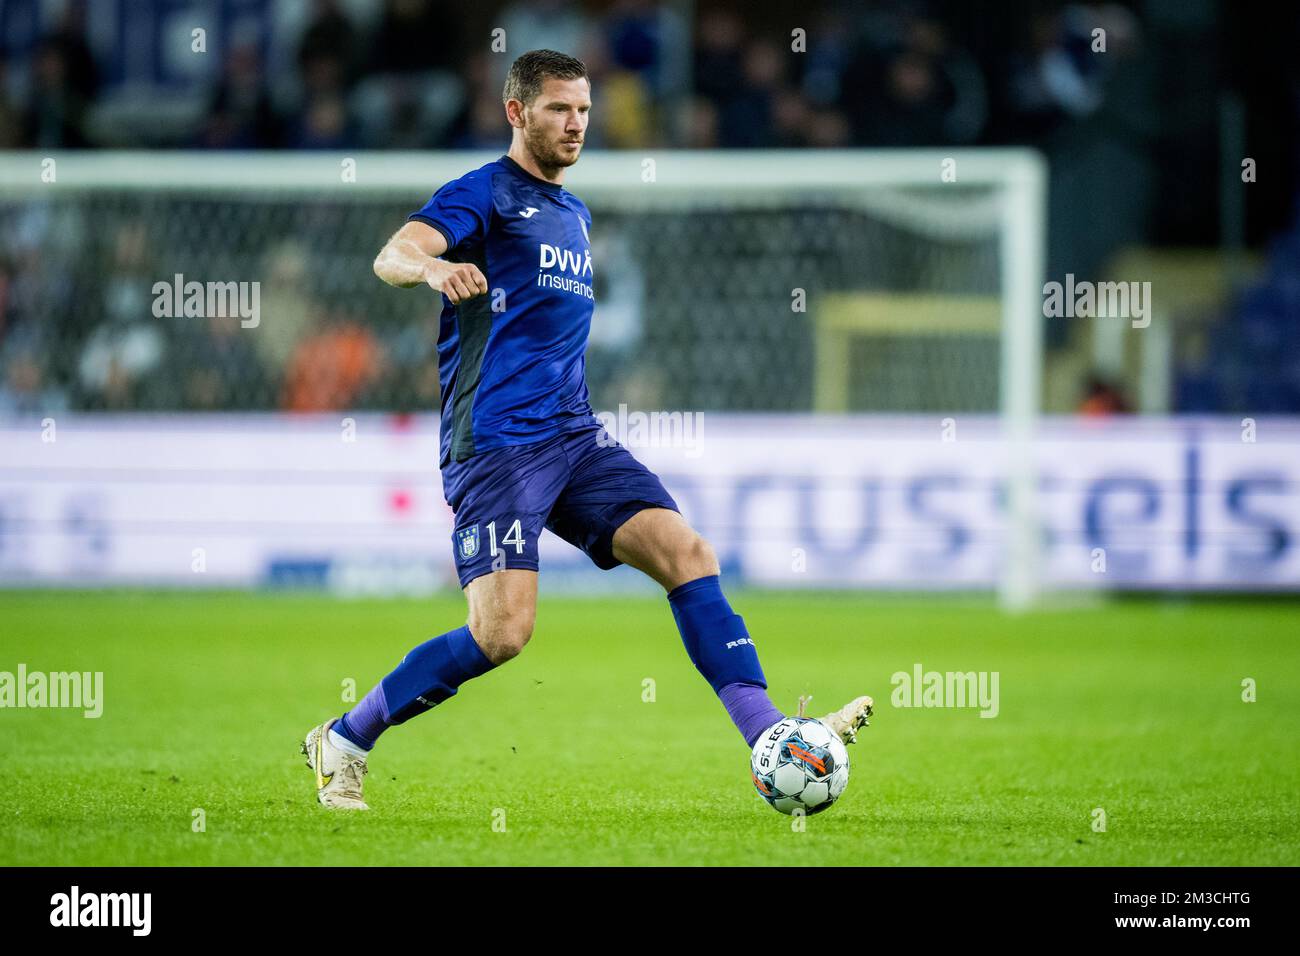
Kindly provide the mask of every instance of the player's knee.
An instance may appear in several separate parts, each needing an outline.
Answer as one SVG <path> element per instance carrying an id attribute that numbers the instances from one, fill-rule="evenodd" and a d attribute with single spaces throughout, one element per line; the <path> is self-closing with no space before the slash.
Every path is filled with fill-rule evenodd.
<path id="1" fill-rule="evenodd" d="M 716 554 L 708 541 L 696 533 L 677 555 L 673 574 L 674 586 L 703 577 L 720 574 L 720 569 Z"/>
<path id="2" fill-rule="evenodd" d="M 534 624 L 534 614 L 530 609 L 481 615 L 471 613 L 467 623 L 471 633 L 488 658 L 496 664 L 502 663 L 518 655 L 532 636 Z"/>

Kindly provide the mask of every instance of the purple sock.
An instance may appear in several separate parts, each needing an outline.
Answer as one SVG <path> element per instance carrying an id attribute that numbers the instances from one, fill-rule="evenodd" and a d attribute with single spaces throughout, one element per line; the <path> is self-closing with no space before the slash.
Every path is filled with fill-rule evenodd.
<path id="1" fill-rule="evenodd" d="M 762 732 L 785 717 L 771 702 L 764 688 L 752 684 L 730 683 L 721 688 L 719 696 L 729 715 L 751 748 Z"/>
<path id="2" fill-rule="evenodd" d="M 373 748 L 378 737 L 389 726 L 387 705 L 384 695 L 382 683 L 375 686 L 352 710 L 346 713 L 332 728 L 342 736 L 368 751 Z"/>

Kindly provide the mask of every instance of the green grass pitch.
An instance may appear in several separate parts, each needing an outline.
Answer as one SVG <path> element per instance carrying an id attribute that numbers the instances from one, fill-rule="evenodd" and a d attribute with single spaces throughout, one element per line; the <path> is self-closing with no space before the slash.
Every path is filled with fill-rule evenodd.
<path id="1" fill-rule="evenodd" d="M 574 599 L 542 596 L 534 638 L 521 656 L 473 683 L 436 710 L 388 732 L 372 755 L 365 814 L 332 813 L 319 806 L 297 745 L 310 726 L 342 711 L 341 682 L 351 677 L 361 695 L 415 644 L 464 622 L 459 594 L 428 601 L 340 601 L 314 595 L 0 592 L 0 671 L 103 671 L 105 704 L 99 720 L 68 710 L 0 709 L 5 798 L 0 804 L 0 863 L 13 865 L 620 865 L 1004 865 L 1300 865 L 1300 614 L 1294 601 L 1131 601 L 1006 617 L 978 598 L 735 591 L 729 596 L 756 640 L 775 703 L 791 712 L 800 693 L 815 695 L 809 713 L 821 713 L 865 691 L 877 699 L 877 716 L 852 748 L 849 789 L 835 806 L 806 820 L 803 833 L 759 800 L 748 778 L 747 748 L 686 656 L 663 598 Z M 972 710 L 891 707 L 891 675 L 918 664 L 931 671 L 998 671 L 1001 713 L 989 720 Z M 1245 678 L 1256 681 L 1257 701 L 1241 700 Z M 645 679 L 654 680 L 654 702 L 642 700 Z M 1095 809 L 1105 811 L 1105 832 L 1094 831 Z"/>

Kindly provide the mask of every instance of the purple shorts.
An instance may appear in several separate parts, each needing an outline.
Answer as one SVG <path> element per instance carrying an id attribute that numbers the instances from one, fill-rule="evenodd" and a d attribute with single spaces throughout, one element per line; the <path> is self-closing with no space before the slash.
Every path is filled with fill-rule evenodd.
<path id="1" fill-rule="evenodd" d="M 444 496 L 456 516 L 452 545 L 461 588 L 475 578 L 494 570 L 515 569 L 539 570 L 538 538 L 544 527 L 586 553 L 600 569 L 611 569 L 622 563 L 612 554 L 612 539 L 617 528 L 638 511 L 654 507 L 681 511 L 657 477 L 598 424 L 525 445 L 514 445 L 482 452 L 462 462 L 449 462 L 442 470 Z"/>

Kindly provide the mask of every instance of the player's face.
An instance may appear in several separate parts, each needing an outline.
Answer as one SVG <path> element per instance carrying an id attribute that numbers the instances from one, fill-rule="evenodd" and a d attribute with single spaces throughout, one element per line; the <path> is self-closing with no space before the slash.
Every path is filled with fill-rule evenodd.
<path id="1" fill-rule="evenodd" d="M 577 161 L 585 136 L 591 104 L 589 82 L 584 78 L 565 80 L 549 77 L 543 81 L 543 89 L 524 113 L 524 142 L 539 166 L 552 168 L 572 166 Z"/>

